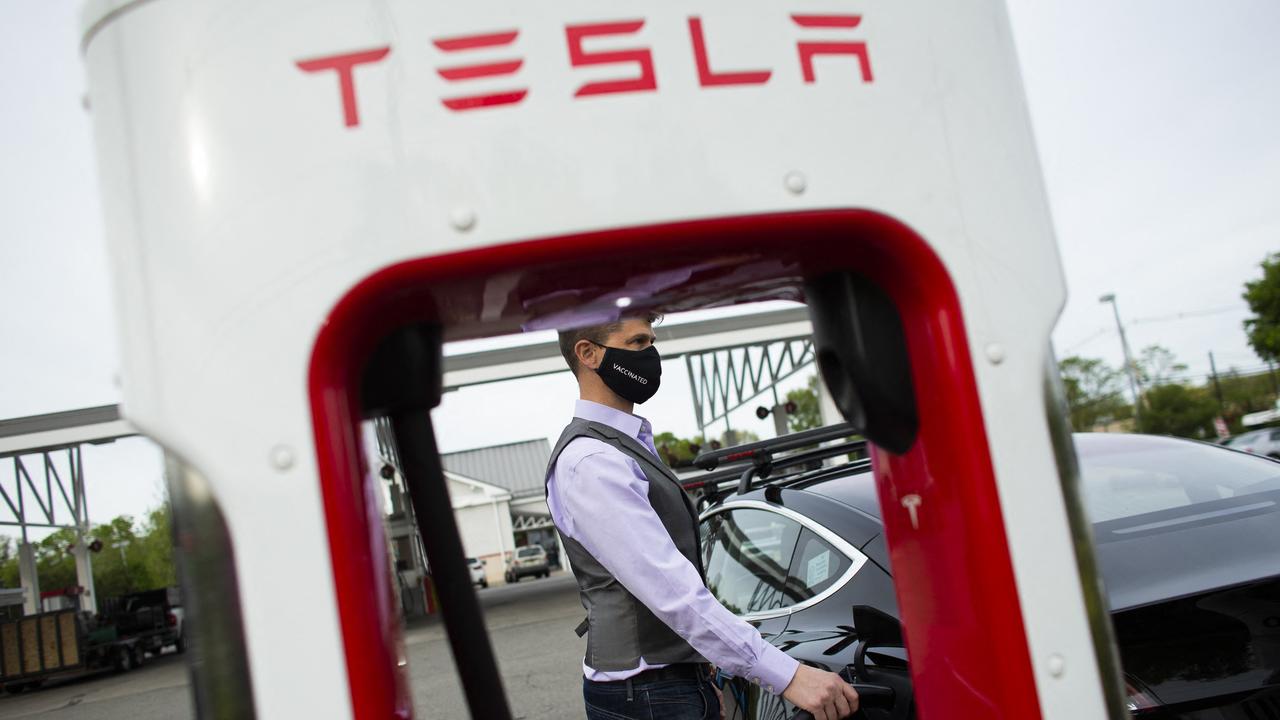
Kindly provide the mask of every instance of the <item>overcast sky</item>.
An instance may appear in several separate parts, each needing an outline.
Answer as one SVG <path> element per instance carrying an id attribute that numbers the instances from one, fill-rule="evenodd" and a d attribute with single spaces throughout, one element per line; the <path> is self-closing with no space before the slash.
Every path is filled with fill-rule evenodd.
<path id="1" fill-rule="evenodd" d="M 1071 298 L 1053 337 L 1060 356 L 1079 354 L 1120 362 L 1120 348 L 1109 307 L 1097 303 L 1101 293 L 1116 292 L 1134 350 L 1157 342 L 1170 348 L 1197 373 L 1208 372 L 1208 351 L 1215 351 L 1219 369 L 1258 367 L 1240 326 L 1247 314 L 1240 291 L 1266 253 L 1280 250 L 1280 144 L 1275 137 L 1280 124 L 1280 4 L 1271 0 L 1231 0 L 1210 4 L 1182 0 L 1049 3 L 1014 0 L 1010 11 Z M 116 340 L 88 116 L 80 106 L 85 84 L 78 49 L 78 3 L 67 0 L 3 0 L 0 5 L 0 322 L 0 419 L 118 402 Z M 451 450 L 556 434 L 570 412 L 575 387 L 567 374 L 463 390 L 448 397 L 440 410 L 441 449 Z M 163 498 L 158 451 L 140 438 L 85 450 L 91 513 L 97 522 L 121 513 L 139 514 Z M 663 391 L 643 409 L 657 427 L 689 435 L 694 429 L 688 387 L 681 365 L 671 365 L 664 376 Z M 497 435 L 486 409 L 514 401 L 545 410 L 510 419 Z M 767 436 L 770 424 L 744 414 L 733 423 Z M 12 483 L 12 468 L 2 463 L 0 483 Z"/>

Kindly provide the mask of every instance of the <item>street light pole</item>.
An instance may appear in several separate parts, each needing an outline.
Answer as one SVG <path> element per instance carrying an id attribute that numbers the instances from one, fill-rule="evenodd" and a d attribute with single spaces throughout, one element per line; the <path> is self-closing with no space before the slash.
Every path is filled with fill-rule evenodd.
<path id="1" fill-rule="evenodd" d="M 1124 328 L 1118 312 L 1118 306 L 1114 292 L 1099 297 L 1099 303 L 1111 303 L 1121 342 L 1126 372 L 1134 399 L 1134 407 L 1135 425 L 1138 432 L 1142 432 L 1141 397 L 1136 372 L 1136 366 L 1131 355 Z"/>

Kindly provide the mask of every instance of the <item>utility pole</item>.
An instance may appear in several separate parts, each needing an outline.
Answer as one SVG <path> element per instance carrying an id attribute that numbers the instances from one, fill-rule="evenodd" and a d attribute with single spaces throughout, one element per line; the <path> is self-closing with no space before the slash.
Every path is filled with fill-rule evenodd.
<path id="1" fill-rule="evenodd" d="M 1220 415 L 1225 417 L 1225 405 L 1222 392 L 1219 381 L 1213 352 L 1209 351 L 1209 356 L 1211 371 L 1211 375 L 1213 382 L 1220 409 Z"/>
<path id="2" fill-rule="evenodd" d="M 1136 367 L 1133 361 L 1127 341 L 1125 330 L 1120 318 L 1115 293 L 1108 293 L 1099 298 L 1100 303 L 1111 303 L 1121 342 L 1125 366 L 1134 400 L 1134 411 L 1136 430 L 1141 433 L 1143 428 L 1141 409 L 1141 397 L 1136 372 Z"/>

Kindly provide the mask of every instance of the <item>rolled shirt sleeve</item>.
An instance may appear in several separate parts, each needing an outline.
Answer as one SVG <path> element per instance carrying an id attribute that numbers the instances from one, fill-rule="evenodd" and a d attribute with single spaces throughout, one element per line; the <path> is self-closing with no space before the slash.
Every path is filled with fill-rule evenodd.
<path id="1" fill-rule="evenodd" d="M 648 481 L 634 461 L 600 442 L 599 447 L 573 459 L 571 466 L 552 475 L 564 531 L 613 574 L 622 585 L 703 656 L 727 673 L 750 680 L 779 695 L 795 675 L 799 663 L 763 639 L 754 627 L 732 614 L 709 592 L 695 567 L 677 548 L 648 499 Z M 592 441 L 580 439 L 574 444 Z"/>

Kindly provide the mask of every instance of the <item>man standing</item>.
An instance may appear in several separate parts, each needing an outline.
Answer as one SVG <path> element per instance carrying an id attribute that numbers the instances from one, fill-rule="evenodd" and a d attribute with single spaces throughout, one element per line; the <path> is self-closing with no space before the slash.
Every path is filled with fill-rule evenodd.
<path id="1" fill-rule="evenodd" d="M 589 636 L 583 664 L 585 709 L 589 720 L 631 719 L 710 720 L 721 716 L 720 700 L 709 680 L 708 660 L 733 676 L 743 677 L 813 713 L 818 720 L 835 720 L 852 714 L 858 707 L 857 693 L 836 674 L 802 665 L 765 641 L 754 628 L 725 609 L 705 588 L 695 508 L 674 475 L 657 456 L 650 422 L 632 413 L 635 404 L 647 401 L 659 389 L 661 366 L 652 328 L 656 315 L 621 318 L 618 322 L 560 332 L 559 346 L 580 387 L 575 415 L 552 452 L 546 480 L 547 502 L 577 580 L 588 619 L 578 629 Z"/>

